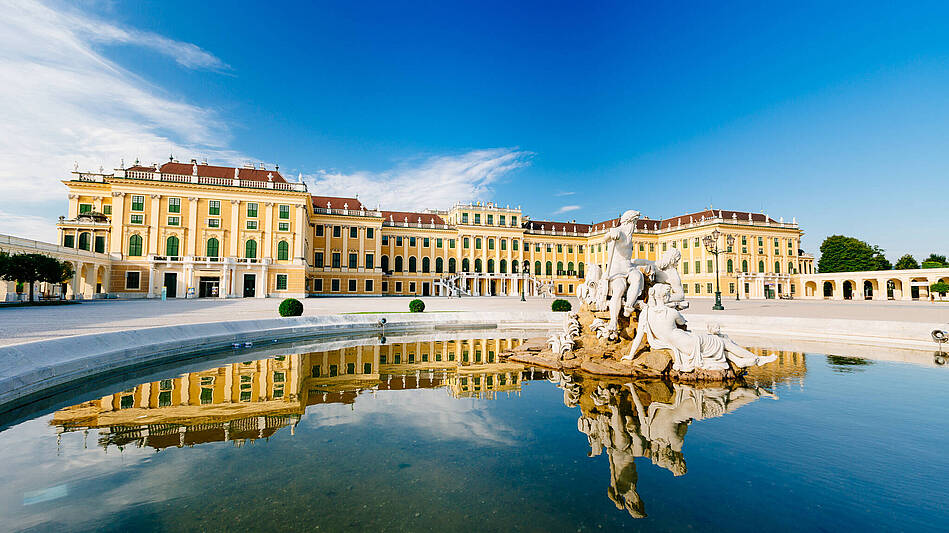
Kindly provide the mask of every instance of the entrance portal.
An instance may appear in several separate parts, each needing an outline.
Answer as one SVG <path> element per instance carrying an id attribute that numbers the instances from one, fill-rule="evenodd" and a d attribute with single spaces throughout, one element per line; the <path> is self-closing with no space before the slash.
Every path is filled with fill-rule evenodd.
<path id="1" fill-rule="evenodd" d="M 166 290 L 166 298 L 176 298 L 177 282 L 177 273 L 170 273 L 166 272 L 164 275 L 164 285 L 163 285 Z"/>
<path id="2" fill-rule="evenodd" d="M 219 289 L 220 277 L 206 277 L 202 276 L 199 280 L 199 297 L 203 298 L 208 297 L 217 297 L 219 293 Z M 170 297 L 170 290 L 169 295 Z"/>
<path id="3" fill-rule="evenodd" d="M 423 282 L 422 285 L 422 296 L 430 296 L 430 283 L 428 282 Z"/>
<path id="4" fill-rule="evenodd" d="M 244 279 L 243 290 L 243 297 L 248 298 L 255 297 L 256 289 L 256 274 L 244 274 L 243 279 Z"/>

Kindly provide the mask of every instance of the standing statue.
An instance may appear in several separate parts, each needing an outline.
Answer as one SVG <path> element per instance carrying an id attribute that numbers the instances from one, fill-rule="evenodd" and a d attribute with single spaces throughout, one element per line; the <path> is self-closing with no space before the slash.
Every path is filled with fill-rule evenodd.
<path id="1" fill-rule="evenodd" d="M 609 339 L 617 338 L 618 320 L 621 312 L 629 316 L 645 285 L 645 274 L 632 260 L 633 244 L 632 239 L 640 213 L 634 210 L 627 210 L 621 217 L 619 227 L 611 228 L 606 236 L 608 247 L 608 260 L 605 271 L 597 283 L 596 300 L 595 309 L 602 309 L 608 305 L 610 316 L 606 329 Z"/>
<path id="2" fill-rule="evenodd" d="M 759 366 L 778 359 L 776 355 L 760 357 L 740 346 L 726 336 L 718 334 L 701 334 L 684 329 L 687 321 L 678 310 L 669 306 L 671 294 L 671 287 L 665 283 L 654 285 L 649 291 L 649 304 L 640 312 L 636 335 L 630 347 L 630 351 L 622 360 L 632 360 L 637 354 L 644 338 L 648 340 L 651 349 L 669 348 L 673 355 L 673 369 L 680 372 L 690 372 L 697 369 L 710 370 L 725 370 L 729 368 L 728 360 L 740 367 Z"/>

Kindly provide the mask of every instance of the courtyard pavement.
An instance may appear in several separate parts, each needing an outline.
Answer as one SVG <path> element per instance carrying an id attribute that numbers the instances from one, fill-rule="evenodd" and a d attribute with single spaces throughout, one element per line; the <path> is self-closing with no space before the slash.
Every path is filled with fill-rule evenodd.
<path id="1" fill-rule="evenodd" d="M 280 299 L 193 300 L 102 300 L 85 302 L 80 305 L 0 308 L 0 346 L 68 336 L 194 323 L 243 320 L 276 317 Z M 732 301 L 723 301 L 726 310 L 717 313 L 742 316 L 770 316 L 949 323 L 949 303 L 796 300 L 792 301 L 774 300 Z M 551 299 L 531 298 L 522 303 L 518 297 L 470 297 L 449 299 L 442 297 L 423 297 L 427 312 L 505 311 L 542 311 L 550 309 Z M 405 312 L 412 297 L 327 297 L 304 299 L 304 315 L 318 315 L 359 312 Z M 711 299 L 693 299 L 689 313 L 713 314 Z"/>

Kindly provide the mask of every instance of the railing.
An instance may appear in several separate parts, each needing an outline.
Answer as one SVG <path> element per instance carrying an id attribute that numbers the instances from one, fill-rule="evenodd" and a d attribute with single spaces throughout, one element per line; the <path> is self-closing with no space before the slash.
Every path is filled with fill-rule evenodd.
<path id="1" fill-rule="evenodd" d="M 383 220 L 383 226 L 392 227 L 418 228 L 435 229 L 451 229 L 451 226 L 447 224 L 425 223 L 421 222 L 391 221 L 387 221 Z"/>
<path id="2" fill-rule="evenodd" d="M 10 248 L 18 248 L 37 253 L 47 253 L 70 254 L 90 257 L 96 259 L 109 259 L 109 254 L 77 248 L 71 248 L 52 243 L 22 238 L 4 234 L 0 234 L 0 249 L 10 252 Z"/>
<path id="3" fill-rule="evenodd" d="M 158 181 L 177 183 L 189 183 L 206 185 L 240 187 L 245 188 L 268 189 L 303 192 L 307 190 L 305 184 L 301 183 L 249 180 L 233 178 L 174 174 L 142 171 L 120 171 L 116 177 L 128 179 Z M 79 181 L 86 181 L 104 182 L 106 177 L 112 176 L 79 173 Z"/>
<path id="4" fill-rule="evenodd" d="M 381 217 L 382 215 L 381 211 L 373 210 L 358 210 L 350 209 L 328 208 L 314 207 L 313 210 L 314 214 L 342 215 L 347 216 L 376 217 Z"/>

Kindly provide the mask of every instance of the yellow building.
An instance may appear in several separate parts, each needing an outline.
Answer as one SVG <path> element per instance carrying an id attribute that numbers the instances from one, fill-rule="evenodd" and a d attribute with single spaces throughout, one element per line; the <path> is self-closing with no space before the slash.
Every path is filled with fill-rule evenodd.
<path id="1" fill-rule="evenodd" d="M 223 167 L 192 161 L 188 164 L 170 161 L 160 166 L 135 166 L 108 174 L 75 172 L 73 178 L 64 182 L 69 190 L 68 214 L 59 221 L 60 246 L 109 254 L 112 264 L 98 271 L 110 278 L 96 283 L 96 293 L 135 297 L 245 297 L 339 295 L 447 295 L 449 282 L 472 296 L 538 294 L 547 286 L 556 295 L 572 295 L 585 274 L 586 265 L 607 263 L 606 231 L 620 223 L 616 219 L 590 224 L 529 219 L 519 208 L 488 203 L 459 204 L 446 211 L 405 212 L 368 209 L 356 198 L 314 196 L 300 183 L 287 182 L 277 170 L 261 166 Z M 796 222 L 777 221 L 762 214 L 712 209 L 662 220 L 639 220 L 633 256 L 653 260 L 672 247 L 682 252 L 680 271 L 688 297 L 712 297 L 715 289 L 715 257 L 705 249 L 701 238 L 717 229 L 722 235 L 718 246 L 725 249 L 725 235 L 735 236 L 735 245 L 718 257 L 722 294 L 727 297 L 761 298 L 800 293 L 799 274 L 813 272 L 813 258 L 799 250 L 802 232 Z"/>

